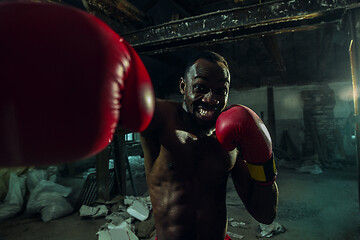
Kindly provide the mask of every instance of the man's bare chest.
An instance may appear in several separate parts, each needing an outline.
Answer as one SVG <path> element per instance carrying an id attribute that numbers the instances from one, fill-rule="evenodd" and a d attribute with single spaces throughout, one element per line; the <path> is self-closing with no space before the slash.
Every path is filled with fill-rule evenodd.
<path id="1" fill-rule="evenodd" d="M 224 175 L 227 175 L 235 163 L 236 159 L 236 151 L 229 152 L 222 149 L 216 138 L 215 133 L 200 136 L 184 130 L 177 129 L 173 130 L 169 130 L 160 137 L 161 150 L 160 157 L 167 163 L 169 171 L 174 171 L 174 173 L 194 175 L 206 178 L 212 178 L 216 179 Z"/>

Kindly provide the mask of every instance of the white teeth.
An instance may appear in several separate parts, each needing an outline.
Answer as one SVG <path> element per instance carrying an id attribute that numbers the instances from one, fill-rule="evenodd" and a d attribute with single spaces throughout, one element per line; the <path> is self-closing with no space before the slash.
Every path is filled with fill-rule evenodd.
<path id="1" fill-rule="evenodd" d="M 208 117 L 212 115 L 214 111 L 206 110 L 200 108 L 199 111 L 200 115 L 206 117 Z"/>

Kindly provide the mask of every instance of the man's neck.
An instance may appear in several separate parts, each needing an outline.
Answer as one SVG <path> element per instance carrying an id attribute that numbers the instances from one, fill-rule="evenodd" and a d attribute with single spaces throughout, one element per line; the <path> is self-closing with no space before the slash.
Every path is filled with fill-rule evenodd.
<path id="1" fill-rule="evenodd" d="M 186 106 L 184 102 L 182 104 L 182 109 L 181 114 L 183 123 L 185 128 L 192 132 L 195 135 L 200 138 L 203 137 L 208 137 L 213 135 L 215 131 L 215 127 L 214 125 L 208 126 L 199 123 L 194 115 L 194 114 L 189 113 Z"/>

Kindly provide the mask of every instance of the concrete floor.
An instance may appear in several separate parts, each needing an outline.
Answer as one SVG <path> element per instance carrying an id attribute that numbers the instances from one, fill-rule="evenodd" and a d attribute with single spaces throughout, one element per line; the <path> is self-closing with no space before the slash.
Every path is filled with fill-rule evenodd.
<path id="1" fill-rule="evenodd" d="M 275 221 L 284 226 L 287 231 L 273 237 L 273 239 L 284 240 L 360 240 L 360 219 L 357 186 L 357 175 L 355 167 L 349 167 L 341 170 L 325 169 L 323 174 L 315 175 L 295 172 L 295 170 L 279 168 L 278 183 L 280 193 L 278 215 Z M 46 223 L 42 222 L 40 218 L 28 218 L 21 216 L 0 223 L 0 240 L 62 240 L 66 239 L 75 240 L 97 240 L 96 233 L 101 225 L 106 222 L 104 218 L 93 220 L 83 220 L 75 213 L 69 216 Z M 246 212 L 237 195 L 229 178 L 227 201 L 229 217 L 237 221 L 245 222 L 247 229 L 229 226 L 229 232 L 244 235 L 244 239 L 255 240 L 260 231 L 259 224 Z M 135 183 L 140 186 L 145 180 L 138 176 Z M 140 189 L 145 188 L 141 185 Z"/>
<path id="2" fill-rule="evenodd" d="M 325 169 L 323 174 L 318 175 L 304 174 L 297 173 L 293 170 L 283 169 L 279 169 L 278 179 L 279 193 L 279 203 L 278 214 L 275 220 L 286 228 L 286 232 L 273 237 L 273 239 L 286 240 L 360 240 L 360 219 L 357 188 L 357 175 L 354 167 L 341 170 L 335 170 Z M 246 211 L 242 206 L 234 206 L 231 204 L 228 208 L 229 215 L 242 221 L 249 223 L 250 227 L 248 230 L 229 228 L 230 231 L 244 235 L 246 239 L 257 239 L 255 236 L 260 233 L 259 225 Z M 234 188 L 228 187 L 228 204 L 237 202 L 237 198 Z"/>

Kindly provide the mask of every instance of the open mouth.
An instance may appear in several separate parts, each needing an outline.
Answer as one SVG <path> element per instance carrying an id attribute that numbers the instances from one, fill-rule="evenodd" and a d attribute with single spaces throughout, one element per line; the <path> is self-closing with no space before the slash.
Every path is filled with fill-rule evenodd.
<path id="1" fill-rule="evenodd" d="M 196 114 L 201 120 L 210 121 L 208 120 L 213 120 L 216 116 L 217 109 L 213 107 L 213 108 L 206 107 L 202 106 L 198 106 L 197 109 L 197 114 Z"/>

